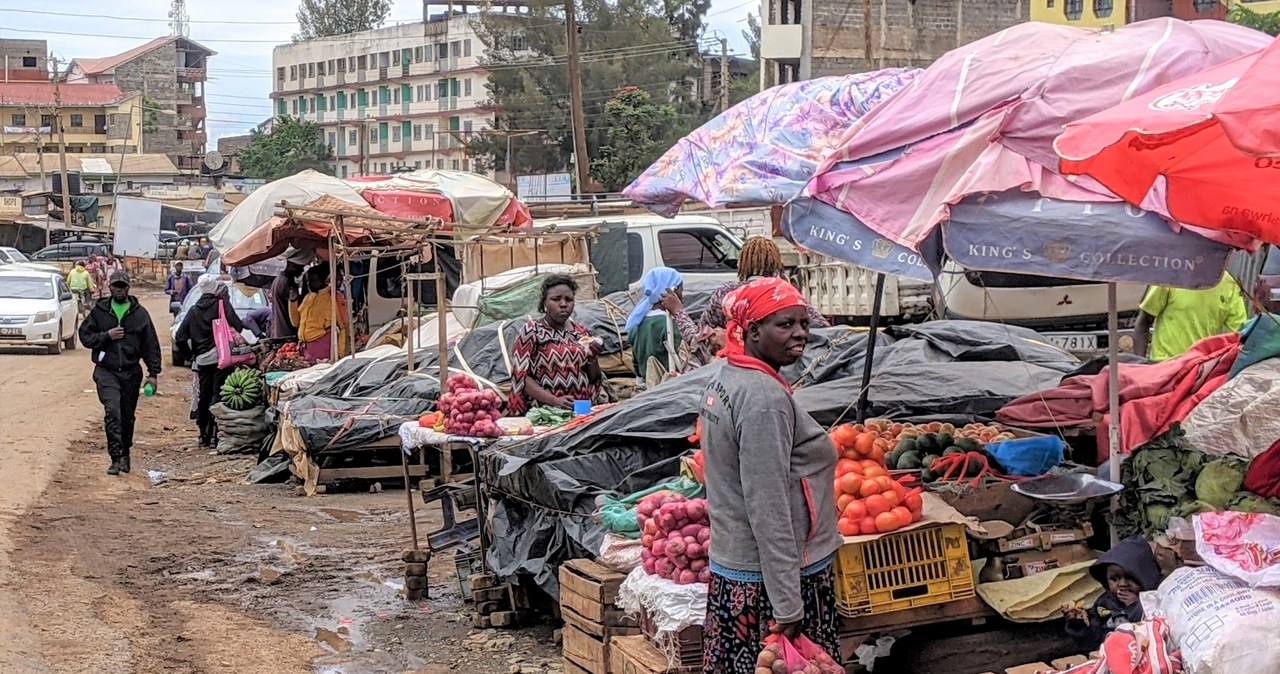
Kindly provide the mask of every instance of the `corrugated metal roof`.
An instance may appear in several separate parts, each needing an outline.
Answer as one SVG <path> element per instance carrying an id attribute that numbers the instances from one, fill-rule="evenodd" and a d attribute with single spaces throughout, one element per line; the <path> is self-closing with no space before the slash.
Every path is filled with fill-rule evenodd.
<path id="1" fill-rule="evenodd" d="M 187 38 L 176 36 L 164 36 L 156 39 L 117 55 L 96 59 L 90 59 L 76 58 L 75 63 L 88 75 L 96 75 L 105 73 L 120 65 L 162 46 L 180 39 L 193 46 L 207 52 L 210 56 L 217 53 Z"/>
<path id="2" fill-rule="evenodd" d="M 62 83 L 60 89 L 63 107 L 89 107 L 113 105 L 131 97 L 112 84 Z M 51 106 L 56 105 L 53 82 L 9 82 L 0 84 L 0 106 Z"/>
<path id="3" fill-rule="evenodd" d="M 177 176 L 181 173 L 167 155 L 159 154 L 97 154 L 67 153 L 67 167 L 69 171 L 91 174 L 106 174 L 142 175 Z M 24 153 L 0 158 L 0 176 L 7 176 L 8 165 L 3 160 L 13 160 L 23 172 L 14 174 L 10 177 L 29 177 L 38 174 L 38 156 L 34 153 Z M 57 171 L 58 159 L 56 154 L 45 154 L 45 172 Z M 104 172 L 100 170 L 104 162 L 109 170 Z M 119 169 L 122 156 L 124 161 L 123 170 Z M 89 166 L 84 166 L 87 159 Z"/>

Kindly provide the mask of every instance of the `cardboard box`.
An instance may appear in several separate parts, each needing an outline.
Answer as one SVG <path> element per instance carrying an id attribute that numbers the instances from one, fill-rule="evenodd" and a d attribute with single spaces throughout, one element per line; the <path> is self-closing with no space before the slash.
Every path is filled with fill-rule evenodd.
<path id="1" fill-rule="evenodd" d="M 990 563 L 998 567 L 1000 577 L 1007 581 L 1030 576 L 1082 562 L 1096 559 L 1098 555 L 1082 543 L 1061 546 L 1056 546 L 1049 550 L 1033 550 L 1011 554 L 992 559 Z"/>

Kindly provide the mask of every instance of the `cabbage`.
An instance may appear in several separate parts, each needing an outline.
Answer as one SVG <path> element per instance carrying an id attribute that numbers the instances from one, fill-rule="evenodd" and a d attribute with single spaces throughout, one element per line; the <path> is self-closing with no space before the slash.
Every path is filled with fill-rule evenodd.
<path id="1" fill-rule="evenodd" d="M 1258 495 L 1247 492 L 1241 492 L 1229 504 L 1229 510 L 1240 512 L 1257 513 L 1262 513 L 1280 516 L 1280 506 L 1274 501 L 1268 500 Z"/>
<path id="2" fill-rule="evenodd" d="M 1198 499 L 1211 505 L 1218 510 L 1225 509 L 1227 505 L 1241 488 L 1245 476 L 1244 471 L 1237 463 L 1224 460 L 1216 460 L 1205 465 L 1196 479 L 1195 484 L 1195 494 Z"/>

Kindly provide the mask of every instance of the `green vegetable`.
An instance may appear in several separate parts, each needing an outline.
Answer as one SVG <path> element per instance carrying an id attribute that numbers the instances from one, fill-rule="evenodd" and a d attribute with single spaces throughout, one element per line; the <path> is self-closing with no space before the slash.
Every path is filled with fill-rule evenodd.
<path id="1" fill-rule="evenodd" d="M 1280 516 L 1280 504 L 1275 500 L 1269 500 L 1255 494 L 1247 492 L 1240 492 L 1228 505 L 1228 510 L 1241 512 L 1270 514 Z"/>
<path id="2" fill-rule="evenodd" d="M 953 435 L 950 433 L 943 432 L 938 434 L 937 439 L 940 446 L 945 448 L 952 445 L 954 441 Z"/>
<path id="3" fill-rule="evenodd" d="M 1212 505 L 1216 509 L 1224 509 L 1240 489 L 1244 479 L 1244 471 L 1237 463 L 1224 459 L 1219 459 L 1204 466 L 1195 481 L 1195 494 L 1200 500 Z"/>
<path id="4" fill-rule="evenodd" d="M 907 451 L 902 454 L 895 465 L 898 470 L 906 470 L 921 468 L 923 464 L 921 454 L 917 451 Z"/>
<path id="5" fill-rule="evenodd" d="M 954 445 L 967 452 L 972 451 L 982 451 L 983 449 L 981 443 L 971 438 L 959 438 L 954 441 Z"/>
<path id="6" fill-rule="evenodd" d="M 563 425 L 573 418 L 573 412 L 570 410 L 541 406 L 531 408 L 527 413 L 526 417 L 534 426 L 558 426 Z"/>

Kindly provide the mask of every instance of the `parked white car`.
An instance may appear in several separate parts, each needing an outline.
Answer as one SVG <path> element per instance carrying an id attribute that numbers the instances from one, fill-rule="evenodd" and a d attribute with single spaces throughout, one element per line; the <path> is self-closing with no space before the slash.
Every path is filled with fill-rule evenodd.
<path id="1" fill-rule="evenodd" d="M 32 269 L 0 269 L 0 346 L 37 346 L 46 348 L 51 354 L 58 354 L 65 348 L 69 350 L 76 348 L 78 324 L 78 301 L 60 274 Z"/>
<path id="2" fill-rule="evenodd" d="M 11 269 L 18 268 L 32 270 L 60 272 L 60 268 L 56 265 L 32 262 L 25 254 L 15 248 L 9 247 L 0 247 L 0 268 L 5 269 Z"/>

